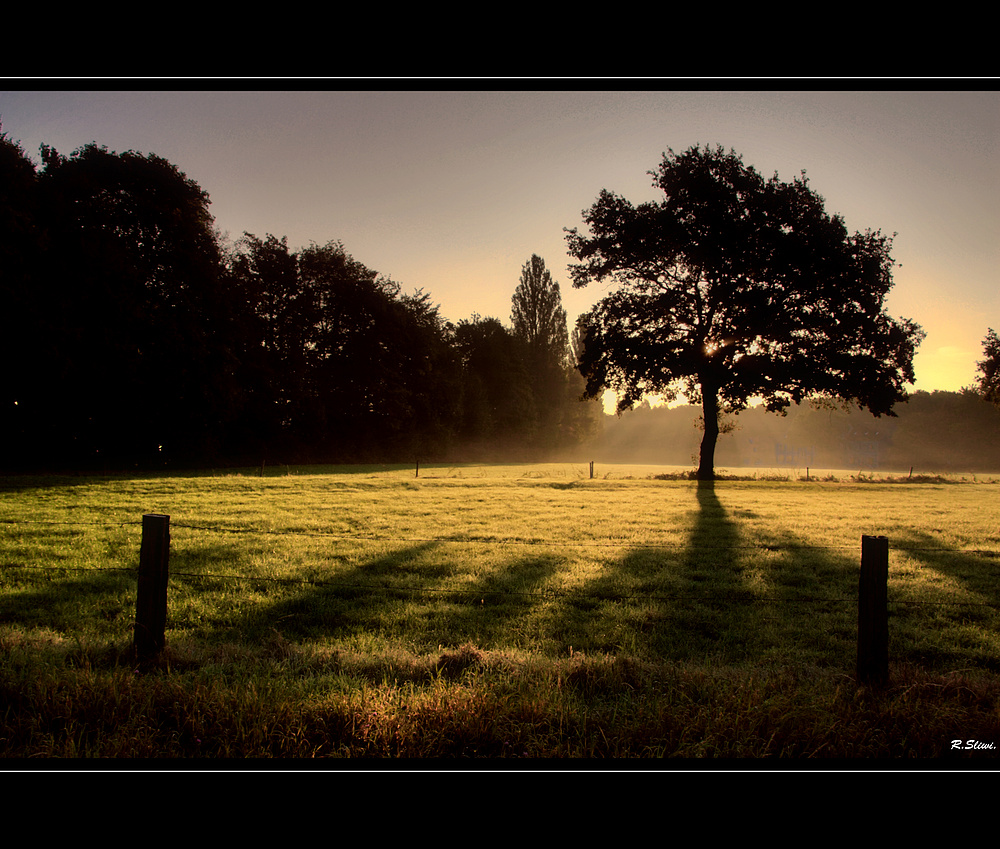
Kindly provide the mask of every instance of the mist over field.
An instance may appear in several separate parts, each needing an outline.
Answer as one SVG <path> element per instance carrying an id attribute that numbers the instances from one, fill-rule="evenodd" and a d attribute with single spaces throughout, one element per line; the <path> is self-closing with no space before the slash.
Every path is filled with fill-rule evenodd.
<path id="1" fill-rule="evenodd" d="M 753 408 L 726 419 L 736 427 L 718 440 L 717 461 L 720 468 L 800 469 L 813 468 L 877 471 L 907 471 L 912 467 L 915 473 L 1000 471 L 1000 410 L 973 393 L 937 392 L 918 392 L 896 408 L 897 416 L 876 418 L 859 410 L 823 409 L 807 404 L 791 408 L 784 417 Z M 593 445 L 594 458 L 600 462 L 696 465 L 700 437 L 700 406 L 654 407 L 644 405 L 620 416 L 606 416 L 601 436 Z"/>

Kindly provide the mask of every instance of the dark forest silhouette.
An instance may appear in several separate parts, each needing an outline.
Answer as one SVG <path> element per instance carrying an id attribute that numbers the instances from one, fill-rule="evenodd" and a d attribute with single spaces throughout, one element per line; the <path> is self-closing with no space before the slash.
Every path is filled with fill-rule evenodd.
<path id="1" fill-rule="evenodd" d="M 603 389 L 594 313 L 579 317 L 570 335 L 558 287 L 538 255 L 526 261 L 512 298 L 511 324 L 478 315 L 451 324 L 421 289 L 406 294 L 400 284 L 355 260 L 338 240 L 292 251 L 284 238 L 245 234 L 233 245 L 216 232 L 207 193 L 162 157 L 87 145 L 67 157 L 43 145 L 40 168 L 0 129 L 0 355 L 5 367 L 0 402 L 0 471 L 92 470 L 337 462 L 523 461 L 562 458 L 681 464 L 699 460 L 693 411 L 637 409 L 616 420 L 602 415 L 598 402 L 579 399 Z M 753 387 L 747 378 L 719 409 L 719 464 L 770 467 L 908 467 L 994 469 L 998 411 L 982 398 L 996 398 L 998 344 L 991 329 L 978 392 L 915 394 L 893 419 L 793 407 L 788 417 L 766 415 L 760 407 L 744 411 L 735 434 L 725 435 L 725 416 Z M 891 366 L 906 366 L 861 389 L 882 394 L 869 407 L 884 414 L 901 398 L 900 380 L 908 374 L 917 327 L 891 325 L 897 347 L 883 356 Z M 796 364 L 784 370 L 802 384 L 781 384 L 771 406 L 778 409 L 809 394 Z M 887 242 L 871 234 L 874 270 L 888 281 Z M 710 347 L 697 333 L 692 350 L 717 358 L 734 344 L 727 338 Z M 779 189 L 821 208 L 803 180 Z M 627 408 L 649 381 L 645 370 L 621 399 Z M 572 231 L 570 241 L 577 258 L 591 258 L 588 245 Z M 813 371 L 807 377 L 822 391 L 832 392 Z M 759 322 L 750 304 L 737 318 Z M 611 328 L 609 300 L 602 320 Z"/>
<path id="2" fill-rule="evenodd" d="M 5 375 L 0 418 L 0 468 L 11 470 L 164 468 L 169 466 L 321 462 L 407 462 L 445 458 L 540 459 L 553 449 L 579 442 L 593 433 L 601 412 L 595 403 L 581 404 L 582 380 L 571 366 L 564 317 L 554 289 L 560 347 L 487 317 L 450 324 L 423 290 L 405 294 L 400 284 L 356 261 L 337 240 L 292 251 L 284 238 L 248 234 L 230 246 L 215 232 L 207 194 L 173 165 L 155 154 L 116 153 L 92 143 L 67 156 L 43 145 L 40 169 L 0 131 L 0 285 L 4 304 L 0 332 Z M 542 264 L 536 256 L 524 268 Z"/>

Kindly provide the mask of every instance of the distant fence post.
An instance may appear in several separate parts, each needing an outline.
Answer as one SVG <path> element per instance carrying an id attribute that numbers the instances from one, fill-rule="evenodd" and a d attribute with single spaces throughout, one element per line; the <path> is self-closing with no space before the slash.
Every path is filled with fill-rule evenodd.
<path id="1" fill-rule="evenodd" d="M 169 516 L 160 514 L 143 514 L 142 537 L 138 578 L 136 616 L 134 636 L 135 651 L 139 660 L 147 660 L 154 657 L 164 648 L 167 600 L 167 586 L 170 537 L 169 532 Z"/>
<path id="2" fill-rule="evenodd" d="M 859 681 L 870 684 L 884 684 L 888 678 L 888 621 L 887 598 L 888 562 L 888 539 L 883 536 L 862 536 L 862 554 L 859 584 L 858 615 L 858 641 L 857 674 Z"/>
<path id="3" fill-rule="evenodd" d="M 590 473 L 590 479 L 593 479 L 594 475 L 594 461 L 590 461 L 589 469 Z"/>

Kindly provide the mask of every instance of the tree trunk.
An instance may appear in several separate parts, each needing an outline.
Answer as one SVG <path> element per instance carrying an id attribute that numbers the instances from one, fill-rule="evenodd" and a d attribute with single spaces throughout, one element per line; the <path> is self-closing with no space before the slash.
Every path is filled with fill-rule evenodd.
<path id="1" fill-rule="evenodd" d="M 714 457 L 716 445 L 719 434 L 719 415 L 717 390 L 714 386 L 708 385 L 703 379 L 701 386 L 703 401 L 703 423 L 704 431 L 700 449 L 700 461 L 697 476 L 697 480 L 711 480 L 715 479 L 714 468 Z"/>

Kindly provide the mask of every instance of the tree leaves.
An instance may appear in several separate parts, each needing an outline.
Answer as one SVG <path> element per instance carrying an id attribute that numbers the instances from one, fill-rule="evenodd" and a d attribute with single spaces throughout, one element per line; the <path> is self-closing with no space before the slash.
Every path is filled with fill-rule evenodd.
<path id="1" fill-rule="evenodd" d="M 841 217 L 825 212 L 823 199 L 810 188 L 804 172 L 790 183 L 763 178 L 733 151 L 695 147 L 679 155 L 670 150 L 652 176 L 664 199 L 635 207 L 604 189 L 584 216 L 590 235 L 567 230 L 568 252 L 580 262 L 570 268 L 575 286 L 614 281 L 621 288 L 600 301 L 587 318 L 586 344 L 580 359 L 591 397 L 610 387 L 619 393 L 619 409 L 629 409 L 645 395 L 699 391 L 706 408 L 705 421 L 714 421 L 716 399 L 733 412 L 758 399 L 775 412 L 814 394 L 848 399 L 878 415 L 892 415 L 892 406 L 906 397 L 904 385 L 913 380 L 912 359 L 923 333 L 913 321 L 891 319 L 882 309 L 892 282 L 891 238 L 873 230 L 849 235 Z M 712 468 L 703 456 L 703 471 L 710 477 Z"/>

